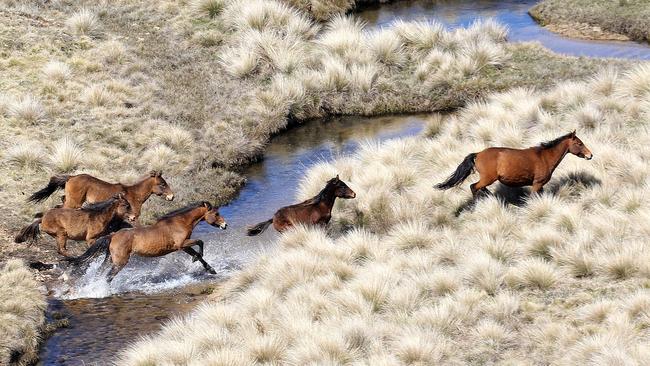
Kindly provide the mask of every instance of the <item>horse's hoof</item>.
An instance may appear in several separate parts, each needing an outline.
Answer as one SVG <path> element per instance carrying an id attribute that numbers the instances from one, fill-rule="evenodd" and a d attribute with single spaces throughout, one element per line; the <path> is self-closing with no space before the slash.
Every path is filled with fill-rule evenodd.
<path id="1" fill-rule="evenodd" d="M 208 270 L 207 268 L 207 272 L 214 275 L 217 274 L 215 270 L 213 268 L 209 268 Z"/>
<path id="2" fill-rule="evenodd" d="M 192 258 L 192 262 L 195 262 L 199 260 L 199 257 L 197 256 L 193 256 Z"/>

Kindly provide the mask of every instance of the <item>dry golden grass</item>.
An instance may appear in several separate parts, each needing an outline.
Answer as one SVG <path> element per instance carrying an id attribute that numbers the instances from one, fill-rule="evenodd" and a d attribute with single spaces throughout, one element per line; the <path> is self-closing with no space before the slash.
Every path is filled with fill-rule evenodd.
<path id="1" fill-rule="evenodd" d="M 643 122 L 650 113 L 649 93 L 638 93 L 648 67 L 640 66 L 622 74 L 607 70 L 587 81 L 562 83 L 546 92 L 522 89 L 490 95 L 485 101 L 473 103 L 442 122 L 434 117 L 431 136 L 398 139 L 381 144 L 368 143 L 355 155 L 315 166 L 305 175 L 297 200 L 313 195 L 326 179 L 338 173 L 357 194 L 357 199 L 336 201 L 329 235 L 319 228 L 298 227 L 280 236 L 278 247 L 226 282 L 216 298 L 185 318 L 170 323 L 158 334 L 136 343 L 120 357 L 119 364 L 136 365 L 175 363 L 203 364 L 225 360 L 234 364 L 265 362 L 280 364 L 421 364 L 640 365 L 650 357 L 648 317 L 650 302 L 650 249 L 646 222 L 650 212 L 647 193 L 650 171 L 645 163 L 650 156 L 650 135 Z M 474 174 L 462 187 L 447 191 L 435 190 L 432 185 L 443 180 L 467 154 L 495 144 L 525 148 L 575 129 L 595 155 L 589 162 L 570 155 L 563 160 L 542 195 L 534 197 L 494 185 L 493 194 L 468 207 L 469 184 L 477 179 Z M 586 111 L 597 119 L 575 118 Z"/>
<path id="2" fill-rule="evenodd" d="M 45 314 L 46 304 L 45 295 L 40 283 L 20 260 L 10 260 L 4 264 L 0 270 L 0 365 L 32 365 L 38 358 L 38 347 L 40 340 L 40 333 L 45 322 Z"/>

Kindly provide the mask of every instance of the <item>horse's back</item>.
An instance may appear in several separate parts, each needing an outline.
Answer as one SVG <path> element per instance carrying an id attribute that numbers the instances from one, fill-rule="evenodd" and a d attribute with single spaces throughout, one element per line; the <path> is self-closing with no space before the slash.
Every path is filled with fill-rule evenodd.
<path id="1" fill-rule="evenodd" d="M 66 235 L 71 239 L 77 240 L 84 239 L 88 223 L 88 214 L 80 210 L 67 208 L 54 208 L 47 211 L 43 216 L 41 223 L 44 231 L 52 234 L 61 231 L 65 231 Z"/>
<path id="2" fill-rule="evenodd" d="M 66 185 L 66 207 L 80 207 L 85 202 L 93 203 L 105 200 L 109 198 L 115 194 L 123 191 L 122 187 L 118 184 L 113 184 L 87 174 L 80 174 L 73 177 L 71 177 Z"/>

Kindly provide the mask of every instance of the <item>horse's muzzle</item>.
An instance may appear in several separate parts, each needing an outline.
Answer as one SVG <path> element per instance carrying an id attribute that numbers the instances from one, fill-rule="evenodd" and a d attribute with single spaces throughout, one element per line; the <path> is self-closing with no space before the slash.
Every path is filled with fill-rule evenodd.
<path id="1" fill-rule="evenodd" d="M 228 223 L 222 223 L 224 224 L 220 224 L 219 226 L 222 230 L 226 230 L 228 225 L 226 224 Z"/>
<path id="2" fill-rule="evenodd" d="M 585 154 L 584 159 L 589 160 L 591 160 L 593 158 L 593 154 L 588 154 L 590 155 L 586 155 Z"/>
<path id="3" fill-rule="evenodd" d="M 347 198 L 352 199 L 356 197 L 356 193 L 355 192 L 351 192 L 347 197 Z"/>
<path id="4" fill-rule="evenodd" d="M 173 201 L 174 197 L 174 195 L 172 194 L 168 194 L 170 195 L 166 195 L 165 199 L 168 201 Z"/>

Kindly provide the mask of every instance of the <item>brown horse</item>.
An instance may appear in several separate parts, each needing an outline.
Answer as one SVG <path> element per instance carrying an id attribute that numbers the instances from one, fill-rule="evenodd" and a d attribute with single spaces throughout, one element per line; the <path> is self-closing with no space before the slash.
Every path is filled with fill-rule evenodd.
<path id="1" fill-rule="evenodd" d="M 28 200 L 30 202 L 40 202 L 46 199 L 58 189 L 65 188 L 65 193 L 63 204 L 63 208 L 80 208 L 85 202 L 92 203 L 99 202 L 107 199 L 117 193 L 123 193 L 130 204 L 135 217 L 136 223 L 139 217 L 143 203 L 153 194 L 160 196 L 164 196 L 166 200 L 172 201 L 174 197 L 173 192 L 163 177 L 161 172 L 156 171 L 152 171 L 148 176 L 139 182 L 132 185 L 127 185 L 120 183 L 109 183 L 94 177 L 86 174 L 72 175 L 58 175 L 52 176 L 47 186 L 31 195 Z"/>
<path id="2" fill-rule="evenodd" d="M 227 225 L 223 217 L 219 215 L 218 207 L 214 207 L 208 202 L 199 202 L 171 212 L 163 216 L 153 225 L 130 229 L 123 229 L 115 233 L 100 238 L 83 254 L 79 257 L 68 259 L 72 263 L 79 264 L 87 261 L 101 252 L 108 254 L 104 263 L 110 259 L 112 266 L 109 276 L 109 282 L 127 263 L 132 254 L 148 257 L 159 257 L 176 251 L 182 250 L 191 255 L 194 261 L 200 261 L 206 271 L 213 274 L 217 272 L 203 260 L 203 241 L 198 239 L 190 239 L 194 227 L 201 221 L 205 220 L 208 224 L 225 230 Z M 198 246 L 198 252 L 191 247 L 195 245 Z"/>
<path id="3" fill-rule="evenodd" d="M 78 240 L 86 240 L 91 246 L 99 236 L 106 234 L 109 223 L 115 218 L 134 220 L 134 216 L 131 210 L 131 206 L 122 193 L 118 193 L 107 200 L 92 204 L 85 204 L 81 209 L 65 208 L 54 208 L 49 210 L 43 215 L 38 215 L 32 223 L 23 229 L 15 239 L 17 244 L 28 240 L 34 242 L 38 239 L 41 230 L 56 238 L 58 249 L 58 253 L 64 256 L 69 256 L 66 246 L 67 239 Z"/>
<path id="4" fill-rule="evenodd" d="M 329 180 L 319 194 L 301 203 L 284 207 L 278 210 L 271 219 L 260 223 L 247 229 L 247 236 L 254 236 L 259 234 L 266 230 L 271 223 L 278 232 L 282 232 L 296 224 L 327 225 L 331 218 L 331 212 L 336 198 L 352 199 L 356 197 L 355 192 L 350 189 L 338 176 Z"/>
<path id="5" fill-rule="evenodd" d="M 550 141 L 542 143 L 538 146 L 522 149 L 517 149 L 498 147 L 488 148 L 478 153 L 469 154 L 458 167 L 454 173 L 444 182 L 436 185 L 437 189 L 448 189 L 459 185 L 476 169 L 480 175 L 479 181 L 469 186 L 475 199 L 479 192 L 498 180 L 505 185 L 513 187 L 532 186 L 532 193 L 541 193 L 543 186 L 551 179 L 551 175 L 568 152 L 589 161 L 593 158 L 593 154 L 576 135 L 575 131 Z"/>

